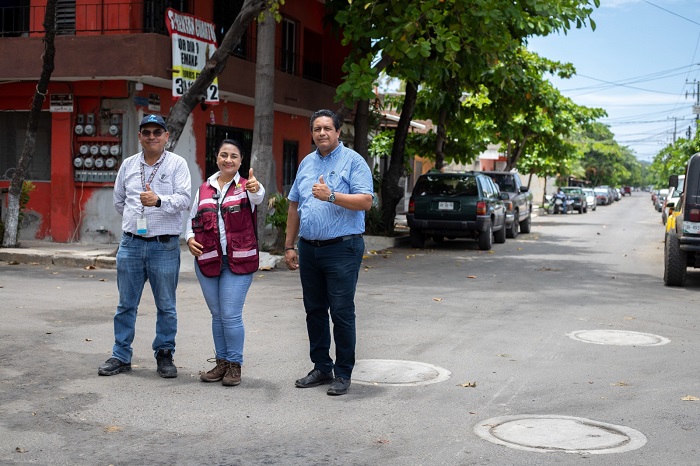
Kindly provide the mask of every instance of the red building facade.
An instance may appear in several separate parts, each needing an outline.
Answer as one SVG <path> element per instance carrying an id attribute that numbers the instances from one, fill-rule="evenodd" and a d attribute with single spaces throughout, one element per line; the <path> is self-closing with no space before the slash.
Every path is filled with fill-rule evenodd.
<path id="1" fill-rule="evenodd" d="M 55 68 L 40 121 L 34 157 L 26 178 L 35 184 L 25 215 L 20 237 L 66 242 L 77 241 L 103 243 L 119 241 L 121 220 L 112 205 L 113 180 L 122 159 L 140 151 L 136 135 L 141 116 L 151 113 L 167 116 L 172 106 L 172 47 L 165 23 L 165 10 L 172 8 L 215 24 L 219 43 L 240 10 L 243 0 L 59 0 Z M 324 4 L 318 0 L 288 0 L 281 8 L 282 21 L 276 25 L 273 153 L 277 191 L 285 191 L 292 184 L 299 161 L 313 149 L 307 121 L 312 112 L 320 108 L 334 108 L 335 88 L 341 83 L 341 66 L 346 53 L 337 36 L 324 26 Z M 29 108 L 41 70 L 45 0 L 9 0 L 0 5 L 0 188 L 7 188 L 23 147 Z M 195 107 L 174 150 L 189 162 L 194 188 L 215 170 L 215 147 L 223 137 L 234 137 L 251 148 L 254 113 L 256 26 L 252 24 L 218 78 L 220 104 Z M 4 193 L 0 198 L 3 217 L 7 206 Z"/>

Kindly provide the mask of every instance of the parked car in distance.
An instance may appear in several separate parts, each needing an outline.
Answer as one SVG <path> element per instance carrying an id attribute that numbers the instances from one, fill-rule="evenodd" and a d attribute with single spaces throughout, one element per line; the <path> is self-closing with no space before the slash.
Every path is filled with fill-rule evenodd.
<path id="1" fill-rule="evenodd" d="M 562 191 L 573 201 L 573 210 L 579 211 L 579 214 L 587 213 L 587 204 L 586 197 L 581 187 L 561 187 Z"/>
<path id="2" fill-rule="evenodd" d="M 683 194 L 685 175 L 679 175 L 677 179 L 677 187 L 670 187 L 668 196 L 667 197 L 662 208 L 662 221 L 666 226 L 666 230 L 667 232 L 674 227 L 675 223 L 673 221 L 674 216 L 677 215 L 676 207 L 680 201 L 681 195 Z M 670 218 L 672 221 L 668 222 Z"/>
<path id="3" fill-rule="evenodd" d="M 632 196 L 632 187 L 630 186 L 624 186 L 622 189 L 622 194 L 623 196 L 628 195 Z"/>
<path id="4" fill-rule="evenodd" d="M 673 228 L 668 230 L 665 237 L 664 254 L 664 284 L 668 286 L 684 286 L 686 279 L 687 267 L 699 268 L 700 255 L 700 153 L 695 153 L 688 161 L 683 184 L 683 191 L 678 204 L 674 206 L 674 219 L 668 223 L 673 223 Z M 679 188 L 679 178 L 676 174 L 669 177 L 669 187 Z"/>
<path id="5" fill-rule="evenodd" d="M 513 172 L 483 171 L 482 173 L 490 177 L 498 186 L 501 193 L 507 193 L 509 198 L 506 202 L 506 233 L 509 238 L 516 238 L 520 232 L 525 233 L 530 233 L 531 229 L 531 215 L 533 203 L 533 195 L 523 183 L 518 173 Z"/>
<path id="6" fill-rule="evenodd" d="M 663 211 L 662 210 L 663 205 L 669 193 L 669 189 L 665 188 L 664 189 L 660 189 L 658 194 L 656 198 L 655 207 L 655 209 L 659 212 Z"/>
<path id="7" fill-rule="evenodd" d="M 410 243 L 412 247 L 423 248 L 426 240 L 430 235 L 435 242 L 440 242 L 447 238 L 473 238 L 478 240 L 478 247 L 482 250 L 490 250 L 493 242 L 504 243 L 506 239 L 506 212 L 504 201 L 509 199 L 508 193 L 501 193 L 498 187 L 491 178 L 478 172 L 471 171 L 459 173 L 427 173 L 418 178 L 409 201 L 409 207 L 407 215 L 407 223 L 410 229 Z"/>
<path id="8" fill-rule="evenodd" d="M 594 192 L 596 193 L 596 197 L 598 205 L 602 205 L 605 206 L 610 205 L 613 201 L 613 199 L 609 188 L 600 186 L 594 188 Z"/>
<path id="9" fill-rule="evenodd" d="M 587 207 L 593 211 L 595 211 L 597 207 L 597 202 L 595 192 L 592 188 L 582 188 L 583 191 L 586 197 Z"/>

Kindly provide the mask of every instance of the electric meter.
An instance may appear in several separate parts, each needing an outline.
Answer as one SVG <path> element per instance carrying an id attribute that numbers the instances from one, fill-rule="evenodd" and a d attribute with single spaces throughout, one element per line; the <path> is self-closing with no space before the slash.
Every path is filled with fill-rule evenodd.
<path id="1" fill-rule="evenodd" d="M 117 162 L 118 161 L 114 158 L 107 158 L 105 162 L 105 166 L 110 169 L 114 168 L 116 166 Z"/>
<path id="2" fill-rule="evenodd" d="M 95 155 L 99 154 L 100 150 L 99 146 L 97 145 L 93 145 L 91 146 L 90 147 L 90 153 L 91 155 Z"/>
<path id="3" fill-rule="evenodd" d="M 96 157 L 94 164 L 95 168 L 103 168 L 104 166 L 104 160 L 102 157 L 98 157 L 97 159 Z"/>
<path id="4" fill-rule="evenodd" d="M 86 157 L 83 164 L 85 168 L 92 168 L 94 165 L 94 159 L 91 157 Z"/>
<path id="5" fill-rule="evenodd" d="M 81 144 L 79 148 L 79 153 L 82 155 L 87 155 L 89 151 L 89 146 L 85 144 Z"/>
<path id="6" fill-rule="evenodd" d="M 101 155 L 108 155 L 110 149 L 108 145 L 101 145 L 99 151 Z"/>
<path id="7" fill-rule="evenodd" d="M 109 153 L 114 156 L 118 156 L 120 154 L 121 150 L 120 146 L 116 145 L 112 145 L 109 150 Z"/>
<path id="8" fill-rule="evenodd" d="M 81 157 L 77 157 L 73 159 L 73 164 L 75 168 L 81 168 L 83 165 L 83 158 Z"/>

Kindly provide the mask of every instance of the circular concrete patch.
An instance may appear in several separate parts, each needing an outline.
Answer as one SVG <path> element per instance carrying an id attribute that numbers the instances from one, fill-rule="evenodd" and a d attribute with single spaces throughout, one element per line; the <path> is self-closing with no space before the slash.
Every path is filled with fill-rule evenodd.
<path id="1" fill-rule="evenodd" d="M 371 359 L 358 360 L 353 370 L 352 379 L 353 383 L 357 382 L 361 384 L 406 386 L 407 385 L 422 385 L 446 381 L 450 378 L 451 372 L 443 368 L 429 364 L 414 361 Z"/>
<path id="2" fill-rule="evenodd" d="M 588 419 L 568 416 L 545 415 L 498 416 L 481 422 L 474 427 L 474 433 L 480 437 L 493 443 L 516 449 L 539 452 L 557 452 L 595 454 L 619 453 L 634 450 L 646 444 L 647 440 L 643 434 L 631 428 L 609 424 Z"/>
<path id="3" fill-rule="evenodd" d="M 587 343 L 606 345 L 629 346 L 658 346 L 670 343 L 669 339 L 658 335 L 631 331 L 615 330 L 580 330 L 567 334 L 570 338 Z"/>

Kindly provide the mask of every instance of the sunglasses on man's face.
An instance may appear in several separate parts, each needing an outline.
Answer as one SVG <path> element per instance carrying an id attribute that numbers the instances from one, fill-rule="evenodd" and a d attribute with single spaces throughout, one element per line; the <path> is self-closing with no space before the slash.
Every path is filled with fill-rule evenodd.
<path id="1" fill-rule="evenodd" d="M 143 137 L 150 137 L 152 133 L 154 135 L 153 136 L 157 138 L 161 136 L 165 133 L 165 131 L 161 129 L 157 129 L 152 131 L 150 130 L 142 129 L 140 132 Z"/>

